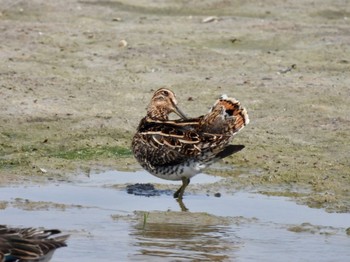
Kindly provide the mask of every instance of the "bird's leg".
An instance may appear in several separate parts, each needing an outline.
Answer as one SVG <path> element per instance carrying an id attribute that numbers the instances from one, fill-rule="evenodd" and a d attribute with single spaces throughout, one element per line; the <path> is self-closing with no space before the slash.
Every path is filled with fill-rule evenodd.
<path id="1" fill-rule="evenodd" d="M 187 212 L 188 210 L 184 203 L 183 203 L 182 199 L 178 199 L 175 201 L 177 201 L 180 207 L 182 212 Z"/>
<path id="2" fill-rule="evenodd" d="M 181 192 L 182 186 L 181 184 L 181 186 L 173 195 L 174 198 L 178 198 L 179 194 L 180 190 Z"/>
<path id="3" fill-rule="evenodd" d="M 182 199 L 183 197 L 184 192 L 186 187 L 187 187 L 190 182 L 190 179 L 185 177 L 180 178 L 182 179 L 182 185 L 174 194 L 174 198 Z"/>

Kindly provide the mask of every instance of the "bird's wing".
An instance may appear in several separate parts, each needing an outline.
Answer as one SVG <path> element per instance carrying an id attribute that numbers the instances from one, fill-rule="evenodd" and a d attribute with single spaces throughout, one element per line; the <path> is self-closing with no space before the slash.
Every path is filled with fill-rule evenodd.
<path id="1" fill-rule="evenodd" d="M 141 121 L 138 131 L 134 138 L 134 142 L 138 139 L 138 143 L 133 143 L 133 148 L 135 153 L 143 154 L 148 156 L 147 158 L 151 165 L 155 166 L 164 165 L 174 165 L 182 162 L 189 158 L 195 158 L 208 151 L 215 151 L 213 154 L 217 153 L 218 149 L 218 145 L 226 135 L 218 134 L 212 134 L 204 132 L 198 132 L 199 128 L 198 127 L 200 121 L 200 117 L 195 119 L 171 121 L 155 121 L 148 119 Z"/>

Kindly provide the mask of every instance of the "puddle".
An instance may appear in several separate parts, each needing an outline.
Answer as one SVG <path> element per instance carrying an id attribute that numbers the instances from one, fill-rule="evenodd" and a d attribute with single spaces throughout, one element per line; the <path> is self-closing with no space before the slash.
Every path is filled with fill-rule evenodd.
<path id="1" fill-rule="evenodd" d="M 82 184 L 86 184 L 90 186 L 111 186 L 117 184 L 147 183 L 162 184 L 175 184 L 179 186 L 181 185 L 181 181 L 174 181 L 161 179 L 156 177 L 149 174 L 144 171 L 132 172 L 126 172 L 106 171 L 106 172 L 98 174 L 82 175 L 78 177 L 76 183 Z M 196 176 L 191 180 L 191 184 L 196 184 L 201 183 L 199 184 L 213 183 L 221 180 L 223 177 L 214 176 L 210 176 L 205 174 L 201 174 Z"/>
<path id="2" fill-rule="evenodd" d="M 346 235 L 346 228 L 350 227 L 350 214 L 327 213 L 320 209 L 313 209 L 294 203 L 286 198 L 239 192 L 232 195 L 224 194 L 220 197 L 208 196 L 204 193 L 185 195 L 184 203 L 190 212 L 180 212 L 180 206 L 170 195 L 164 194 L 152 197 L 137 196 L 126 193 L 126 185 L 136 183 L 176 184 L 175 188 L 181 183 L 159 179 L 144 172 L 119 172 L 112 171 L 88 176 L 79 176 L 77 180 L 67 183 L 6 187 L 0 188 L 1 196 L 0 201 L 8 201 L 7 208 L 0 210 L 1 223 L 16 226 L 35 226 L 56 227 L 72 233 L 67 248 L 57 250 L 52 261 L 172 261 L 176 260 L 187 261 L 199 260 L 208 261 L 280 261 L 282 256 L 284 261 L 347 261 L 350 254 L 350 236 Z M 217 183 L 221 178 L 201 174 L 195 177 L 191 183 Z M 141 219 L 136 219 L 134 211 L 140 211 L 145 214 L 144 226 Z"/>

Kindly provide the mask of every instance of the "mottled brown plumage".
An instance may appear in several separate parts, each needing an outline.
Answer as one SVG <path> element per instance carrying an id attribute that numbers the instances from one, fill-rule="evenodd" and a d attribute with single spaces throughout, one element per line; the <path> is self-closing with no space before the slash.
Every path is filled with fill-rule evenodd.
<path id="1" fill-rule="evenodd" d="M 185 188 L 188 184 L 191 177 L 197 174 L 214 162 L 227 156 L 239 151 L 245 147 L 241 145 L 229 145 L 234 135 L 246 125 L 249 121 L 248 114 L 238 101 L 233 98 L 229 98 L 225 95 L 216 101 L 208 114 L 195 118 L 188 119 L 178 109 L 174 93 L 167 89 L 163 88 L 156 91 L 147 109 L 147 116 L 141 120 L 132 142 L 132 147 L 135 158 L 140 162 L 141 166 L 154 175 L 161 178 L 171 180 L 182 180 L 183 184 L 173 196 L 181 199 Z M 175 112 L 180 115 L 183 119 L 173 120 L 169 120 L 168 116 L 171 112 Z M 160 95 L 162 103 L 157 100 Z"/>
<path id="2" fill-rule="evenodd" d="M 147 108 L 147 117 L 154 120 L 164 121 L 168 120 L 168 117 L 170 113 L 175 113 L 181 117 L 182 118 L 187 118 L 177 106 L 177 102 L 175 94 L 171 91 L 165 88 L 159 88 L 154 94 Z"/>
<path id="3" fill-rule="evenodd" d="M 0 225 L 0 261 L 25 261 L 29 262 L 34 261 L 49 261 L 51 258 L 55 249 L 66 246 L 65 242 L 69 235 L 64 235 L 53 237 L 51 236 L 61 233 L 59 230 L 47 230 L 35 228 L 16 228 L 8 227 L 4 225 Z"/>

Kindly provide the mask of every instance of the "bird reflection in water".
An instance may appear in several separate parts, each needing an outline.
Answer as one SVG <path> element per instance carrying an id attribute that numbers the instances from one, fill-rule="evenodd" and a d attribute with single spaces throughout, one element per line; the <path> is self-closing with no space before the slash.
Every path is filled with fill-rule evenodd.
<path id="1" fill-rule="evenodd" d="M 231 227 L 219 218 L 203 213 L 194 213 L 172 212 L 152 212 L 146 221 L 135 226 L 131 233 L 135 241 L 134 246 L 138 247 L 135 256 L 145 261 L 168 261 L 168 259 L 172 261 L 176 260 L 203 261 L 230 261 L 234 260 L 235 252 L 240 246 L 239 238 L 234 235 Z"/>

